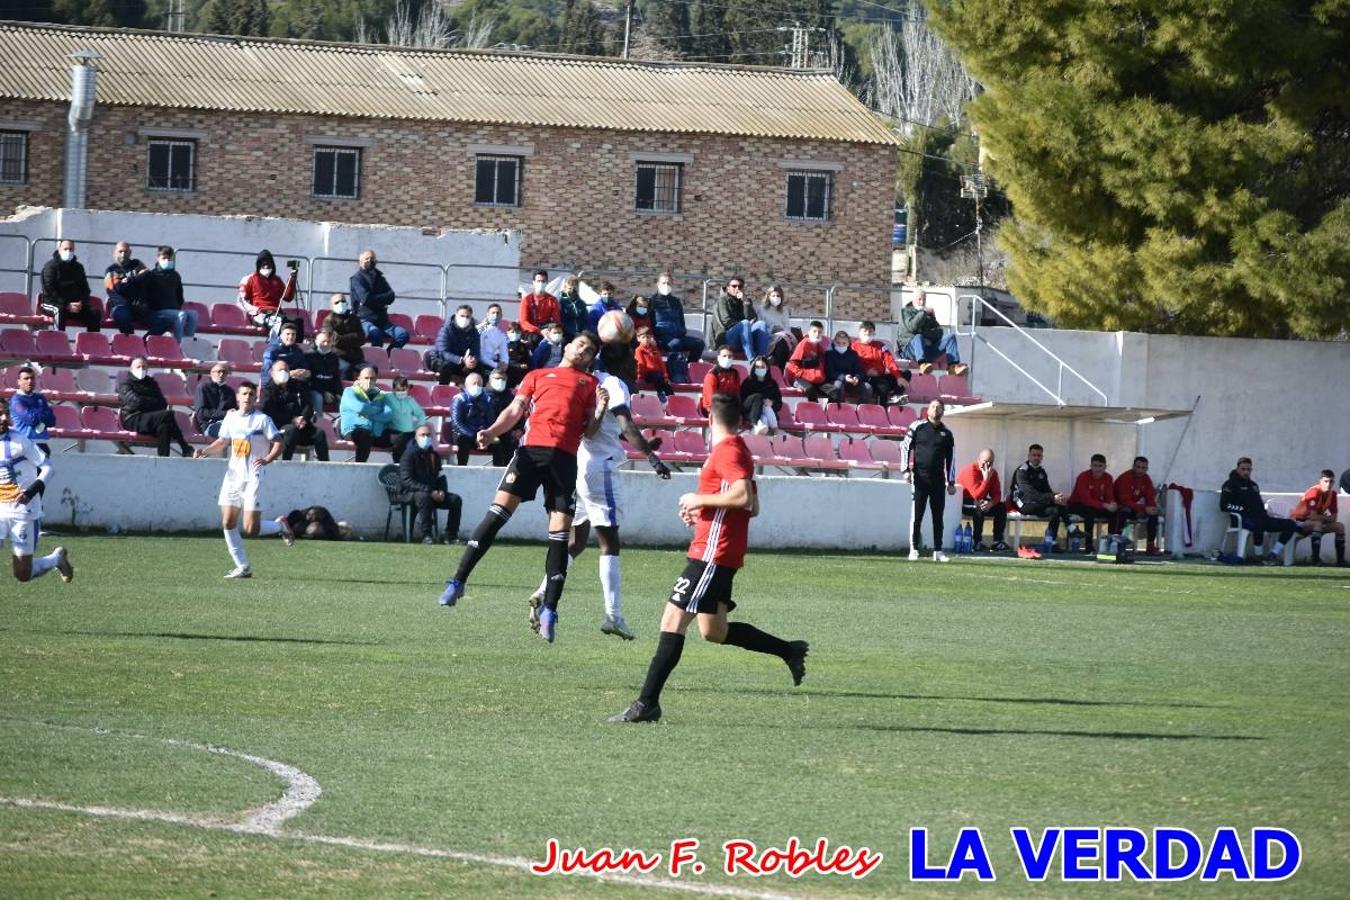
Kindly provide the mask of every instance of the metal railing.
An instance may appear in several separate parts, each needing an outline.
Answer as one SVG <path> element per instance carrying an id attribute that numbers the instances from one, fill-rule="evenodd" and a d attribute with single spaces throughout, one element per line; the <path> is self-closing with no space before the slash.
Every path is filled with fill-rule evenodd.
<path id="1" fill-rule="evenodd" d="M 11 275 L 18 276 L 18 280 L 22 282 L 22 290 L 31 300 L 33 295 L 32 288 L 32 242 L 23 235 L 9 234 L 0 234 L 0 241 L 19 242 L 18 247 L 11 243 L 0 245 L 0 252 L 11 247 L 21 256 L 17 268 L 7 263 L 0 267 L 0 275 Z"/>

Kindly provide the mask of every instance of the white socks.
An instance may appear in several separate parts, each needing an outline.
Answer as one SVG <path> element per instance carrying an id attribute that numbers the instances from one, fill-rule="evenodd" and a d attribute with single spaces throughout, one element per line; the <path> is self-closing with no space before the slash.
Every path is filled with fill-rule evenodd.
<path id="1" fill-rule="evenodd" d="M 230 555 L 236 566 L 249 566 L 248 559 L 244 549 L 242 537 L 237 529 L 224 529 L 223 534 Z"/>
<path id="2" fill-rule="evenodd" d="M 600 580 L 604 599 L 605 615 L 613 621 L 622 618 L 621 607 L 621 592 L 620 559 L 619 555 L 601 555 L 598 559 Z"/>
<path id="3" fill-rule="evenodd" d="M 281 527 L 280 523 L 273 519 L 264 519 L 260 522 L 259 531 L 259 535 L 264 537 L 276 535 L 281 533 Z"/>
<path id="4" fill-rule="evenodd" d="M 47 572 L 56 567 L 59 557 L 57 553 L 54 552 L 41 557 L 33 557 L 31 564 L 31 572 L 30 577 L 35 579 L 43 575 Z"/>

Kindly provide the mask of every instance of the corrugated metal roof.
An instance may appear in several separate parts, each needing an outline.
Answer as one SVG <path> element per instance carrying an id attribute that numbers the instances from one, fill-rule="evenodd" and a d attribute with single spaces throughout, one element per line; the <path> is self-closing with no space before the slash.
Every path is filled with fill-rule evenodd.
<path id="1" fill-rule="evenodd" d="M 105 104 L 542 126 L 603 128 L 627 131 L 697 133 L 894 144 L 893 133 L 828 73 L 722 65 L 625 61 L 600 58 L 467 50 L 451 51 L 0 22 L 0 98 L 61 101 L 69 98 L 70 53 L 88 48 L 100 53 L 97 101 Z"/>

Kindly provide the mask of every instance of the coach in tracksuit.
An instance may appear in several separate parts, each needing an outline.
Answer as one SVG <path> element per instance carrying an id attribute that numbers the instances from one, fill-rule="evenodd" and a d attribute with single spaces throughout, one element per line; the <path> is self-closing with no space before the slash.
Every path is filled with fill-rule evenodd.
<path id="1" fill-rule="evenodd" d="M 942 549 L 944 529 L 943 516 L 946 494 L 954 494 L 956 490 L 954 455 L 954 437 L 942 420 L 945 407 L 942 401 L 934 399 L 929 405 L 927 419 L 916 423 L 910 431 L 909 466 L 913 492 L 913 506 L 910 559 L 917 560 L 924 506 L 928 505 L 932 518 L 935 561 L 944 562 L 947 558 Z"/>

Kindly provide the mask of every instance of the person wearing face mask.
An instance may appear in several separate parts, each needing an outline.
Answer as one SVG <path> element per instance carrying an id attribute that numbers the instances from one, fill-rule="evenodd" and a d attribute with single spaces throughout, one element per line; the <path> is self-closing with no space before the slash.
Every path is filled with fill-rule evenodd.
<path id="1" fill-rule="evenodd" d="M 399 482 L 403 493 L 412 503 L 417 512 L 415 533 L 411 537 L 425 544 L 433 544 L 436 530 L 436 510 L 447 510 L 447 524 L 442 534 L 445 544 L 453 543 L 457 538 L 460 524 L 462 499 L 448 490 L 446 478 L 442 473 L 442 460 L 432 438 L 430 426 L 424 422 L 416 428 L 414 437 L 399 458 Z"/>
<path id="2" fill-rule="evenodd" d="M 841 330 L 835 334 L 830 350 L 825 357 L 825 381 L 823 387 L 825 394 L 832 402 L 841 403 L 849 399 L 855 399 L 859 402 L 871 402 L 873 391 L 871 386 L 865 381 L 862 366 L 857 353 L 852 348 L 852 343 L 847 332 Z"/>
<path id="3" fill-rule="evenodd" d="M 561 321 L 561 309 L 557 298 L 545 289 L 549 274 L 543 269 L 533 272 L 531 292 L 524 295 L 521 300 L 518 323 L 522 337 L 532 349 L 542 338 L 542 330 L 544 325 L 551 322 L 556 323 Z"/>
<path id="4" fill-rule="evenodd" d="M 588 312 L 587 329 L 592 332 L 597 332 L 599 320 L 608 312 L 624 309 L 622 304 L 617 300 L 617 289 L 611 282 L 604 282 L 601 287 L 599 296 Z"/>
<path id="5" fill-rule="evenodd" d="M 339 404 L 339 425 L 340 433 L 355 444 L 355 462 L 366 462 L 373 446 L 390 448 L 390 440 L 386 432 L 391 415 L 386 394 L 376 386 L 378 371 L 374 366 L 365 365 L 359 371 L 355 383 L 344 391 Z"/>
<path id="6" fill-rule="evenodd" d="M 652 316 L 649 301 L 640 295 L 634 295 L 624 309 L 633 323 L 635 331 L 642 328 L 650 328 L 652 324 Z"/>
<path id="7" fill-rule="evenodd" d="M 487 381 L 485 394 L 492 405 L 493 422 L 514 399 L 514 393 L 509 386 L 508 374 L 503 366 L 491 372 Z M 516 428 L 501 435 L 491 446 L 494 466 L 500 467 L 508 464 L 523 434 L 523 428 Z"/>
<path id="8" fill-rule="evenodd" d="M 759 309 L 761 319 L 769 332 L 770 338 L 768 354 L 770 361 L 782 371 L 799 339 L 799 332 L 795 332 L 791 323 L 791 312 L 786 304 L 784 291 L 780 285 L 771 285 L 766 291 Z"/>
<path id="9" fill-rule="evenodd" d="M 438 382 L 443 385 L 461 381 L 468 373 L 465 363 L 466 356 L 472 356 L 476 362 L 481 356 L 481 337 L 472 316 L 472 307 L 463 303 L 456 310 L 454 315 L 445 320 L 438 332 L 433 349 L 426 351 L 424 359 L 427 370 L 438 372 Z"/>
<path id="10" fill-rule="evenodd" d="M 409 380 L 406 376 L 400 374 L 394 376 L 391 383 L 391 395 L 385 396 L 390 416 L 387 426 L 393 458 L 401 461 L 405 449 L 412 439 L 417 427 L 427 422 L 427 416 L 417 400 L 411 396 Z"/>
<path id="11" fill-rule="evenodd" d="M 104 284 L 110 316 L 123 334 L 134 334 L 133 322 L 138 319 L 144 320 L 144 310 L 138 315 L 129 305 L 118 289 L 126 279 L 147 271 L 146 266 L 133 256 L 132 247 L 125 241 L 119 241 L 115 246 L 113 253 L 113 263 L 105 269 Z M 128 307 L 119 314 L 118 307 L 124 305 Z"/>
<path id="12" fill-rule="evenodd" d="M 903 405 L 908 403 L 909 373 L 898 366 L 885 343 L 875 339 L 875 324 L 870 321 L 863 321 L 859 327 L 858 338 L 851 344 L 861 363 L 865 381 L 872 389 L 878 400 L 884 405 Z"/>
<path id="13" fill-rule="evenodd" d="M 650 327 L 637 328 L 637 346 L 635 352 L 635 357 L 637 368 L 637 385 L 639 389 L 649 388 L 655 390 L 659 399 L 663 404 L 674 391 L 665 357 L 658 346 L 654 332 Z"/>
<path id="14" fill-rule="evenodd" d="M 825 341 L 823 324 L 818 321 L 813 321 L 809 324 L 806 336 L 797 344 L 788 362 L 785 373 L 792 386 L 804 391 L 809 400 L 817 400 L 822 396 L 826 376 L 825 365 L 828 346 Z"/>
<path id="15" fill-rule="evenodd" d="M 272 317 L 277 314 L 287 293 L 287 283 L 278 276 L 273 256 L 268 249 L 262 249 L 255 258 L 255 270 L 241 279 L 239 283 L 237 302 L 252 323 L 262 327 L 268 327 Z"/>
<path id="16" fill-rule="evenodd" d="M 768 354 L 769 332 L 752 301 L 744 295 L 744 279 L 734 275 L 728 282 L 713 310 L 713 331 L 712 338 L 714 345 L 726 345 L 748 357 Z"/>
<path id="17" fill-rule="evenodd" d="M 341 360 L 334 348 L 334 332 L 326 327 L 316 334 L 313 340 L 313 350 L 305 354 L 305 368 L 309 370 L 310 403 L 316 415 L 321 414 L 327 408 L 336 408 L 343 389 L 341 371 Z"/>
<path id="18" fill-rule="evenodd" d="M 476 450 L 478 433 L 488 428 L 495 420 L 493 401 L 484 389 L 482 377 L 476 373 L 465 378 L 464 390 L 455 396 L 451 403 L 449 436 L 456 449 L 456 461 L 458 466 L 466 466 L 472 452 Z M 500 439 L 492 445 L 495 465 L 502 465 L 499 447 Z"/>
<path id="19" fill-rule="evenodd" d="M 329 460 L 326 434 L 315 425 L 315 414 L 309 399 L 309 391 L 303 383 L 294 378 L 285 360 L 277 360 L 267 369 L 269 376 L 261 391 L 261 409 L 273 422 L 282 435 L 283 449 L 283 460 L 291 460 L 298 445 L 311 446 L 317 459 L 324 462 Z"/>
<path id="20" fill-rule="evenodd" d="M 200 379 L 195 389 L 191 420 L 198 433 L 213 438 L 217 437 L 223 420 L 229 411 L 236 408 L 237 403 L 234 389 L 226 382 L 231 371 L 226 363 L 218 362 L 212 365 L 208 377 Z"/>
<path id="21" fill-rule="evenodd" d="M 750 376 L 743 381 L 740 388 L 740 396 L 745 422 L 749 424 L 754 434 L 762 435 L 775 433 L 778 427 L 778 415 L 782 407 L 781 389 L 769 374 L 769 357 L 761 356 L 753 358 L 750 368 Z"/>
<path id="22" fill-rule="evenodd" d="M 480 346 L 479 361 L 485 370 L 490 371 L 509 363 L 507 332 L 503 329 L 502 308 L 500 304 L 492 303 L 487 308 L 484 320 L 478 326 Z"/>
<path id="23" fill-rule="evenodd" d="M 530 369 L 535 370 L 556 367 L 561 364 L 564 347 L 564 336 L 561 326 L 555 322 L 545 323 L 542 331 L 543 339 L 534 350 L 531 356 Z"/>
<path id="24" fill-rule="evenodd" d="M 716 364 L 706 375 L 703 383 L 699 406 L 700 414 L 706 416 L 712 407 L 712 399 L 715 394 L 726 394 L 739 400 L 742 377 L 739 368 L 735 367 L 731 348 L 724 345 L 717 348 Z"/>
<path id="25" fill-rule="evenodd" d="M 176 268 L 176 256 L 173 247 L 161 246 L 157 249 L 155 269 L 131 274 L 119 283 L 115 292 L 123 297 L 124 304 L 114 304 L 111 313 L 121 330 L 128 332 L 134 321 L 143 322 L 148 336 L 171 332 L 180 343 L 184 337 L 194 336 L 197 324 L 197 312 L 185 309 L 182 278 Z"/>
<path id="26" fill-rule="evenodd" d="M 298 341 L 299 328 L 295 323 L 287 322 L 280 329 L 277 340 L 269 343 L 264 351 L 262 362 L 262 371 L 270 373 L 273 363 L 279 360 L 286 362 L 291 378 L 307 383 L 310 376 L 305 351 Z"/>
<path id="27" fill-rule="evenodd" d="M 558 299 L 560 314 L 559 320 L 563 328 L 565 341 L 570 341 L 577 334 L 587 329 L 588 325 L 589 307 L 580 294 L 580 279 L 574 275 L 569 275 L 564 280 Z"/>
<path id="28" fill-rule="evenodd" d="M 681 299 L 673 290 L 673 279 L 669 272 L 663 272 L 658 276 L 656 292 L 647 298 L 649 305 L 657 344 L 667 356 L 667 363 L 671 380 L 679 383 L 689 383 L 688 363 L 700 360 L 707 344 L 702 336 L 702 329 L 692 331 L 686 326 L 684 305 Z"/>
<path id="29" fill-rule="evenodd" d="M 90 292 L 86 273 L 76 254 L 74 241 L 64 238 L 41 270 L 41 288 L 40 308 L 42 312 L 53 319 L 55 329 L 62 330 L 69 325 L 83 325 L 88 331 L 95 332 L 100 330 L 101 316 L 90 302 Z"/>
<path id="30" fill-rule="evenodd" d="M 356 315 L 360 320 L 368 341 L 374 347 L 381 347 L 387 341 L 391 349 L 403 348 L 411 337 L 406 329 L 392 323 L 389 317 L 388 308 L 396 299 L 396 295 L 383 274 L 377 267 L 377 257 L 373 250 L 367 248 L 359 256 L 359 268 L 349 279 L 349 291 Z"/>
<path id="31" fill-rule="evenodd" d="M 508 385 L 512 388 L 516 387 L 531 369 L 532 349 L 529 344 L 524 338 L 518 323 L 507 322 L 508 357 L 507 370 Z"/>
<path id="32" fill-rule="evenodd" d="M 157 441 L 157 456 L 169 457 L 171 444 L 177 443 L 184 457 L 192 456 L 192 450 L 182 433 L 159 385 L 148 373 L 146 361 L 143 357 L 136 357 L 130 363 L 128 376 L 119 384 L 118 395 L 120 410 L 120 422 L 124 428 L 142 435 L 155 437 Z"/>
<path id="33" fill-rule="evenodd" d="M 344 294 L 336 293 L 330 296 L 331 314 L 323 321 L 323 327 L 332 333 L 334 350 L 347 367 L 345 376 L 350 379 L 354 378 L 364 363 L 364 356 L 362 348 L 366 342 L 365 332 L 358 318 L 353 312 L 350 300 Z"/>

